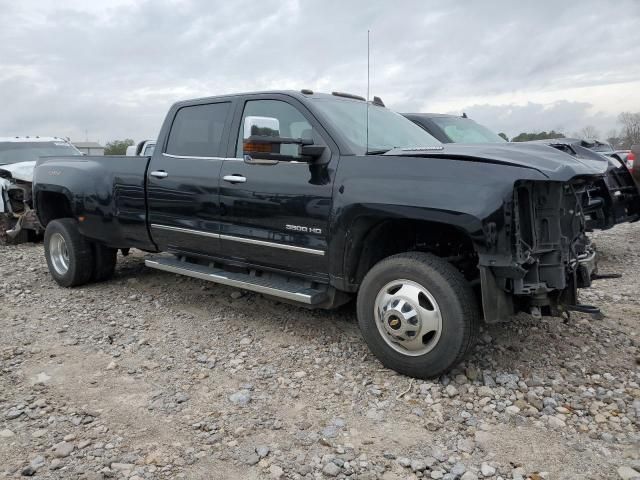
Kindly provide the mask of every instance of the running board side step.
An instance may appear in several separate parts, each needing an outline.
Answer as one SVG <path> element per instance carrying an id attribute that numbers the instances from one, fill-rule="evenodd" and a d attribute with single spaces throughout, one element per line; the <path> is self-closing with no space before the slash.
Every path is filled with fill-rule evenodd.
<path id="1" fill-rule="evenodd" d="M 158 256 L 145 260 L 145 265 L 151 268 L 192 277 L 276 297 L 311 305 L 322 303 L 327 297 L 327 291 L 320 288 L 312 288 L 302 282 L 287 281 L 285 277 L 277 278 L 262 277 L 243 273 L 229 272 L 222 269 L 180 260 L 175 257 Z"/>

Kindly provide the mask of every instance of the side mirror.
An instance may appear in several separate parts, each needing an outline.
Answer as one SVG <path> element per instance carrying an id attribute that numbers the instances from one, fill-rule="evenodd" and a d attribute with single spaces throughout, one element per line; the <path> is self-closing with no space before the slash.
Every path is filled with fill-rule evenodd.
<path id="1" fill-rule="evenodd" d="M 244 123 L 243 139 L 246 141 L 250 136 L 260 136 L 279 137 L 280 135 L 279 120 L 275 118 L 258 116 L 246 116 Z"/>
<path id="2" fill-rule="evenodd" d="M 243 154 L 245 162 L 257 164 L 274 164 L 280 161 L 295 161 L 308 162 L 321 156 L 326 147 L 313 145 L 313 140 L 309 139 L 280 137 L 279 119 L 269 117 L 249 116 L 245 118 L 243 140 Z M 298 145 L 296 154 L 282 152 L 281 145 Z"/>

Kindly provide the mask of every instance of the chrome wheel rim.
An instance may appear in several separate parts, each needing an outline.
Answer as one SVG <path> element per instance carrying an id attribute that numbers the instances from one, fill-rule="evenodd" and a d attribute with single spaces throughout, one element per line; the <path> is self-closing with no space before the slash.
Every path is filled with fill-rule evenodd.
<path id="1" fill-rule="evenodd" d="M 49 240 L 49 253 L 52 265 L 56 273 L 60 275 L 66 274 L 69 268 L 69 256 L 65 238 L 59 233 L 54 233 Z"/>
<path id="2" fill-rule="evenodd" d="M 429 352 L 436 346 L 441 335 L 442 327 L 442 318 L 441 311 L 434 297 L 425 287 L 411 280 L 399 279 L 388 283 L 380 290 L 375 300 L 374 313 L 378 330 L 385 342 L 396 351 L 406 356 L 419 356 Z"/>

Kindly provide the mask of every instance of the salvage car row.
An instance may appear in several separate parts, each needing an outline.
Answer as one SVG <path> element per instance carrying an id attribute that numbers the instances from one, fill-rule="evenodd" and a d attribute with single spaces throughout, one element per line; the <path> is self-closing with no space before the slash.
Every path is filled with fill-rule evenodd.
<path id="1" fill-rule="evenodd" d="M 479 143 L 475 144 L 443 143 L 420 122 L 392 112 L 376 97 L 372 103 L 352 94 L 322 94 L 304 90 L 230 95 L 179 102 L 170 108 L 151 156 L 144 156 L 144 145 L 132 156 L 101 157 L 66 155 L 41 157 L 34 171 L 32 205 L 45 232 L 44 245 L 49 272 L 60 285 L 70 287 L 107 279 L 114 273 L 117 252 L 137 248 L 154 254 L 145 261 L 149 267 L 242 288 L 312 308 L 333 308 L 355 299 L 360 329 L 369 347 L 385 366 L 418 378 L 438 376 L 455 366 L 473 346 L 481 317 L 488 323 L 507 321 L 519 312 L 558 316 L 574 310 L 597 313 L 597 308 L 579 303 L 578 288 L 588 288 L 597 275 L 597 256 L 586 233 L 592 229 L 640 219 L 640 194 L 628 168 L 616 159 L 603 157 L 577 141 L 563 139 L 542 144 Z"/>

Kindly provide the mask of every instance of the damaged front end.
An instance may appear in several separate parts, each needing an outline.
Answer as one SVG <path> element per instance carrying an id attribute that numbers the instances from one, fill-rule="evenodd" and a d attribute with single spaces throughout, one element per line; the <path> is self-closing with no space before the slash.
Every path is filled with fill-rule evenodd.
<path id="1" fill-rule="evenodd" d="M 577 288 L 589 287 L 597 271 L 596 255 L 585 232 L 587 228 L 587 217 L 584 207 L 588 202 L 593 178 L 589 176 L 568 182 L 546 181 L 521 181 L 516 184 L 512 200 L 505 205 L 505 233 L 509 243 L 510 255 L 480 255 L 480 268 L 483 305 L 486 322 L 505 321 L 521 310 L 536 316 L 548 315 L 555 316 L 572 310 L 591 311 L 585 306 L 579 306 Z"/>
<path id="2" fill-rule="evenodd" d="M 0 166 L 0 243 L 20 243 L 28 240 L 31 235 L 39 235 L 45 230 L 38 220 L 33 207 L 31 174 L 33 170 L 33 165 L 26 166 L 18 164 Z"/>
<path id="3" fill-rule="evenodd" d="M 604 156 L 590 149 L 589 143 L 583 140 L 563 139 L 545 141 L 548 145 L 583 161 L 607 164 L 605 174 L 588 182 L 585 200 L 583 207 L 586 219 L 586 227 L 589 232 L 595 229 L 608 229 L 620 223 L 634 222 L 640 219 L 640 190 L 634 181 L 631 173 L 624 163 L 616 158 Z"/>

